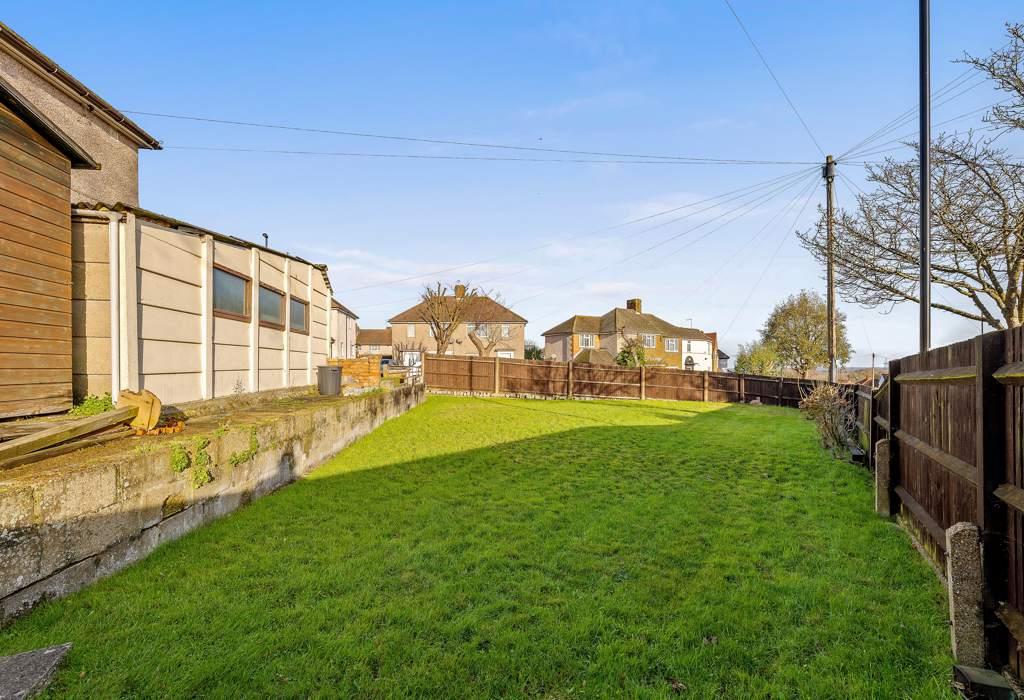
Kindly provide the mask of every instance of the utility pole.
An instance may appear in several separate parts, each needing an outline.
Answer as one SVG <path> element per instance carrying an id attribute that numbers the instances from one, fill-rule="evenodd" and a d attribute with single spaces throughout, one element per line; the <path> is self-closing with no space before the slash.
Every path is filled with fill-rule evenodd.
<path id="1" fill-rule="evenodd" d="M 871 370 L 871 385 L 872 391 L 875 387 L 875 370 L 876 356 L 873 351 L 871 354 L 872 361 Z"/>
<path id="2" fill-rule="evenodd" d="M 826 184 L 826 213 L 827 235 L 827 324 L 828 380 L 831 383 L 835 381 L 836 357 L 836 340 L 834 274 L 834 192 L 835 162 L 832 155 L 828 155 L 822 170 L 822 176 Z"/>
<path id="3" fill-rule="evenodd" d="M 920 352 L 929 351 L 931 339 L 930 308 L 930 273 L 931 269 L 930 252 L 930 134 L 931 130 L 930 97 L 930 0 L 919 0 L 919 109 L 920 115 L 919 154 L 920 172 L 919 179 L 920 201 L 920 271 L 919 315 Z"/>

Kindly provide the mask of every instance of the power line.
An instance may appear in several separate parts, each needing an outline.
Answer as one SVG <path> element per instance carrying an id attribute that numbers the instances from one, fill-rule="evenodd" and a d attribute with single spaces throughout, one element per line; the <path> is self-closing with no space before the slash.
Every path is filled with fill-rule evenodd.
<path id="1" fill-rule="evenodd" d="M 771 77 L 808 135 L 823 158 L 825 157 L 824 151 L 779 80 L 734 8 L 729 0 L 723 0 Z"/>
<path id="2" fill-rule="evenodd" d="M 754 293 L 773 263 L 805 210 L 813 197 L 814 189 L 812 189 L 789 229 L 788 229 L 771 256 L 757 279 L 752 286 L 727 328 L 722 334 L 723 339 L 730 332 L 736 321 L 749 302 Z"/>
<path id="3" fill-rule="evenodd" d="M 685 160 L 681 159 L 663 160 L 560 158 L 546 158 L 421 154 L 407 154 L 331 151 L 324 151 L 241 147 L 174 145 L 164 145 L 164 149 L 218 152 L 347 157 L 394 159 L 470 161 L 524 162 L 543 163 L 606 164 L 686 165 L 810 165 L 811 161 L 804 161 L 720 159 Z"/>
<path id="4" fill-rule="evenodd" d="M 639 223 L 711 202 L 725 203 L 791 179 L 800 178 L 812 169 L 805 168 L 782 176 L 683 205 L 678 206 L 609 226 L 583 232 L 567 238 L 550 242 L 529 248 L 506 252 L 477 261 L 443 268 L 424 273 L 343 290 L 338 293 L 348 293 L 387 286 L 447 273 L 545 249 L 561 243 L 625 227 L 634 224 Z M 665 225 L 675 222 L 710 209 L 717 204 L 668 221 Z M 637 235 L 652 229 L 645 229 L 633 235 Z"/>
<path id="5" fill-rule="evenodd" d="M 618 158 L 720 163 L 746 163 L 745 159 L 722 159 L 688 156 L 674 156 L 551 148 L 549 147 L 526 146 L 422 137 L 414 137 L 357 131 L 309 127 L 259 122 L 134 110 L 119 110 L 123 113 L 137 115 L 224 125 L 324 134 L 428 144 L 534 152 L 538 152 Z"/>
<path id="6" fill-rule="evenodd" d="M 696 230 L 713 223 L 742 209 L 748 209 L 713 230 L 717 231 L 744 216 L 761 204 L 784 191 L 800 183 L 800 179 L 778 187 L 774 190 L 758 196 L 753 199 L 686 230 L 671 236 L 636 252 L 612 262 L 596 270 L 590 270 L 585 274 L 518 300 L 511 305 L 514 306 L 537 297 L 548 291 L 561 288 L 587 279 L 595 274 L 602 272 L 634 259 Z"/>

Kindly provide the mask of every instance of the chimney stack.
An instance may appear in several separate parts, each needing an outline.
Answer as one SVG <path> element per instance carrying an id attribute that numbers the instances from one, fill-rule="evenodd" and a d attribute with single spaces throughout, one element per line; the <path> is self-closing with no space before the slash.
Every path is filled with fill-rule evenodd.
<path id="1" fill-rule="evenodd" d="M 642 300 L 639 298 L 632 299 L 628 299 L 626 302 L 626 306 L 627 310 L 631 310 L 638 313 L 642 313 Z"/>
<path id="2" fill-rule="evenodd" d="M 460 298 L 464 297 L 466 293 L 466 289 L 465 285 L 461 284 L 456 284 L 454 288 L 454 293 L 455 297 Z"/>

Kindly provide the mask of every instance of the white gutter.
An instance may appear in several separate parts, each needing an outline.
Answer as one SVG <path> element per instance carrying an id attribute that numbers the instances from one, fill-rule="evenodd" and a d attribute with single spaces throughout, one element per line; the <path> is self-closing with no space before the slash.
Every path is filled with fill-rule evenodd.
<path id="1" fill-rule="evenodd" d="M 115 405 L 120 393 L 120 265 L 119 224 L 122 217 L 121 212 L 102 211 L 72 208 L 72 214 L 77 216 L 106 218 L 108 223 L 109 288 L 110 304 L 110 347 L 111 397 Z"/>

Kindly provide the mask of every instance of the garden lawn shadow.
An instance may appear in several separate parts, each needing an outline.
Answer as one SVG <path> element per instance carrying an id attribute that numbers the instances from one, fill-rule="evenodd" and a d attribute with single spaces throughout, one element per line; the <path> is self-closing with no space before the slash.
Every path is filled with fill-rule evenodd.
<path id="1" fill-rule="evenodd" d="M 70 641 L 75 644 L 50 693 L 56 696 L 430 696 L 459 697 L 613 695 L 716 697 L 952 697 L 944 591 L 902 531 L 873 514 L 869 474 L 829 456 L 820 447 L 810 424 L 791 409 L 698 403 L 534 401 L 433 396 L 425 404 L 381 427 L 303 480 L 158 550 L 146 560 L 67 599 L 47 603 L 2 633 L 0 654 Z"/>

